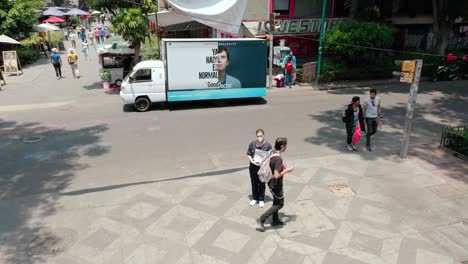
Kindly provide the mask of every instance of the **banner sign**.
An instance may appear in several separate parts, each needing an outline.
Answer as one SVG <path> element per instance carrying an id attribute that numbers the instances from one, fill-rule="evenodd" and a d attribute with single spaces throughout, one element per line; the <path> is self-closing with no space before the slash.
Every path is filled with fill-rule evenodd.
<path id="1" fill-rule="evenodd" d="M 245 39 L 215 39 L 212 41 L 176 41 L 164 40 L 164 47 L 166 54 L 165 59 L 166 59 L 168 87 L 168 91 L 181 90 L 234 89 L 237 88 L 266 88 L 267 40 Z"/>
<path id="2" fill-rule="evenodd" d="M 321 19 L 292 19 L 290 20 L 277 20 L 277 24 L 280 27 L 276 29 L 276 33 L 283 34 L 292 34 L 315 33 L 320 33 Z M 327 31 L 339 25 L 343 21 L 347 19 L 341 18 L 330 18 L 326 20 L 326 31 Z M 258 21 L 257 34 L 261 33 L 262 34 L 269 32 L 270 25 L 270 21 Z"/>
<path id="3" fill-rule="evenodd" d="M 187 16 L 203 24 L 216 29 L 233 34 L 238 34 L 247 5 L 247 0 L 167 0 L 174 10 L 174 12 Z"/>
<path id="4" fill-rule="evenodd" d="M 20 72 L 18 64 L 18 60 L 16 51 L 3 51 L 3 57 L 4 69 L 5 73 L 16 74 L 19 72 Z"/>

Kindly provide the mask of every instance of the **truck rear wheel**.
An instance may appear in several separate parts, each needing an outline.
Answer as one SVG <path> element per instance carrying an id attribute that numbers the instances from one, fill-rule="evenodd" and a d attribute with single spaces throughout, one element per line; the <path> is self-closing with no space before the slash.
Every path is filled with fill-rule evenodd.
<path id="1" fill-rule="evenodd" d="M 142 112 L 148 111 L 151 106 L 151 101 L 146 97 L 140 97 L 136 99 L 135 103 L 135 107 L 137 111 Z"/>

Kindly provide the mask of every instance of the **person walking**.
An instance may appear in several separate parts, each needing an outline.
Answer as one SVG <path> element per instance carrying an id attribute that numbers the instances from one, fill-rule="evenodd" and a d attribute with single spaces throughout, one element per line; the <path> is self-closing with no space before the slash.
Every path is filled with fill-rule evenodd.
<path id="1" fill-rule="evenodd" d="M 86 29 L 83 25 L 81 28 L 81 35 L 80 35 L 82 42 L 87 38 L 86 33 Z"/>
<path id="2" fill-rule="evenodd" d="M 76 36 L 73 31 L 70 31 L 69 38 L 71 42 L 72 48 L 76 48 Z"/>
<path id="3" fill-rule="evenodd" d="M 275 146 L 273 153 L 278 153 L 279 155 L 271 157 L 270 162 L 270 168 L 272 172 L 272 179 L 267 183 L 273 196 L 273 206 L 269 209 L 256 220 L 258 226 L 255 230 L 262 232 L 266 231 L 264 225 L 266 220 L 272 215 L 272 221 L 271 226 L 281 226 L 285 224 L 283 223 L 279 217 L 279 210 L 284 206 L 283 183 L 283 177 L 288 173 L 292 172 L 295 169 L 292 167 L 285 166 L 282 159 L 281 154 L 285 152 L 287 148 L 287 139 L 282 137 L 276 139 Z"/>
<path id="4" fill-rule="evenodd" d="M 365 129 L 364 116 L 362 108 L 360 104 L 360 97 L 356 96 L 352 98 L 351 104 L 348 105 L 344 113 L 343 120 L 346 124 L 347 140 L 347 146 L 348 150 L 353 151 L 357 151 L 356 145 L 360 138 L 362 133 Z"/>
<path id="5" fill-rule="evenodd" d="M 364 100 L 363 110 L 366 123 L 366 147 L 368 151 L 372 151 L 371 142 L 371 136 L 377 133 L 378 124 L 381 124 L 383 120 L 381 105 L 381 99 L 377 95 L 377 90 L 373 88 L 374 89 L 370 89 L 369 97 Z"/>
<path id="6" fill-rule="evenodd" d="M 82 44 L 83 50 L 83 52 L 87 61 L 89 61 L 89 45 L 87 40 L 85 39 Z"/>
<path id="7" fill-rule="evenodd" d="M 95 42 L 97 44 L 99 43 L 100 45 L 100 32 L 98 28 L 95 28 L 94 32 Z"/>
<path id="8" fill-rule="evenodd" d="M 69 51 L 68 58 L 68 62 L 71 68 L 73 74 L 73 78 L 79 78 L 78 65 L 77 67 L 78 58 L 77 54 L 76 54 L 74 49 L 70 48 Z"/>
<path id="9" fill-rule="evenodd" d="M 287 85 L 290 89 L 292 86 L 293 71 L 294 71 L 292 59 L 293 58 L 289 57 L 285 65 L 285 85 Z"/>
<path id="10" fill-rule="evenodd" d="M 60 55 L 59 53 L 58 55 L 58 49 L 56 48 L 52 48 L 52 53 L 50 57 L 50 61 L 54 67 L 57 79 L 58 80 L 62 78 L 61 67 L 62 61 Z"/>
<path id="11" fill-rule="evenodd" d="M 103 27 L 99 30 L 100 41 L 101 43 L 104 42 L 105 31 Z"/>
<path id="12" fill-rule="evenodd" d="M 87 37 L 88 35 L 90 45 L 94 45 L 94 35 L 91 29 L 90 28 L 87 34 Z"/>
<path id="13" fill-rule="evenodd" d="M 264 207 L 265 187 L 265 183 L 263 183 L 259 180 L 258 171 L 259 171 L 261 162 L 267 157 L 272 149 L 272 146 L 265 140 L 264 129 L 257 129 L 256 134 L 257 140 L 251 142 L 248 147 L 247 152 L 247 156 L 250 162 L 249 166 L 249 170 L 251 182 L 252 192 L 252 200 L 250 201 L 250 205 L 254 205 L 258 202 L 260 207 L 263 208 Z"/>

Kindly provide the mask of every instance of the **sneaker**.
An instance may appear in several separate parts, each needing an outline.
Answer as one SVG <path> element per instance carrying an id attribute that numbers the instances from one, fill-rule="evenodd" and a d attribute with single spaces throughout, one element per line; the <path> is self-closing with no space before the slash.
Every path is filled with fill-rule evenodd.
<path id="1" fill-rule="evenodd" d="M 259 205 L 262 209 L 264 206 L 264 201 L 260 201 L 259 204 Z"/>
<path id="2" fill-rule="evenodd" d="M 271 224 L 271 226 L 284 226 L 285 224 L 283 221 L 279 220 L 277 221 L 273 221 Z"/>
<path id="3" fill-rule="evenodd" d="M 349 151 L 353 151 L 352 145 L 350 143 L 349 145 L 348 143 L 347 148 Z"/>
<path id="4" fill-rule="evenodd" d="M 265 232 L 264 222 L 261 221 L 259 217 L 257 220 L 256 218 L 256 221 L 259 227 L 256 228 L 257 231 L 261 232 Z"/>
<path id="5" fill-rule="evenodd" d="M 370 153 L 372 150 L 371 146 L 369 145 L 367 145 L 366 148 Z"/>
<path id="6" fill-rule="evenodd" d="M 351 144 L 352 149 L 353 151 L 357 151 L 357 149 L 355 145 L 353 144 Z"/>
<path id="7" fill-rule="evenodd" d="M 255 200 L 251 200 L 250 204 L 251 206 L 256 204 L 258 202 Z"/>
<path id="8" fill-rule="evenodd" d="M 57 77 L 57 80 L 60 80 L 60 77 Z"/>

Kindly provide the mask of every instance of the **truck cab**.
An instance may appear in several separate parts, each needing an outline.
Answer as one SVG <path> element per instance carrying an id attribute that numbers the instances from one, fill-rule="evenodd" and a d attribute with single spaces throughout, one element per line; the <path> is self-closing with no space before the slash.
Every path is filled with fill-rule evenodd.
<path id="1" fill-rule="evenodd" d="M 151 60 L 141 62 L 135 65 L 133 69 L 124 79 L 121 86 L 120 96 L 124 104 L 134 104 L 136 110 L 141 112 L 149 110 L 152 103 L 161 102 L 166 102 L 166 90 L 165 69 L 162 61 Z"/>

